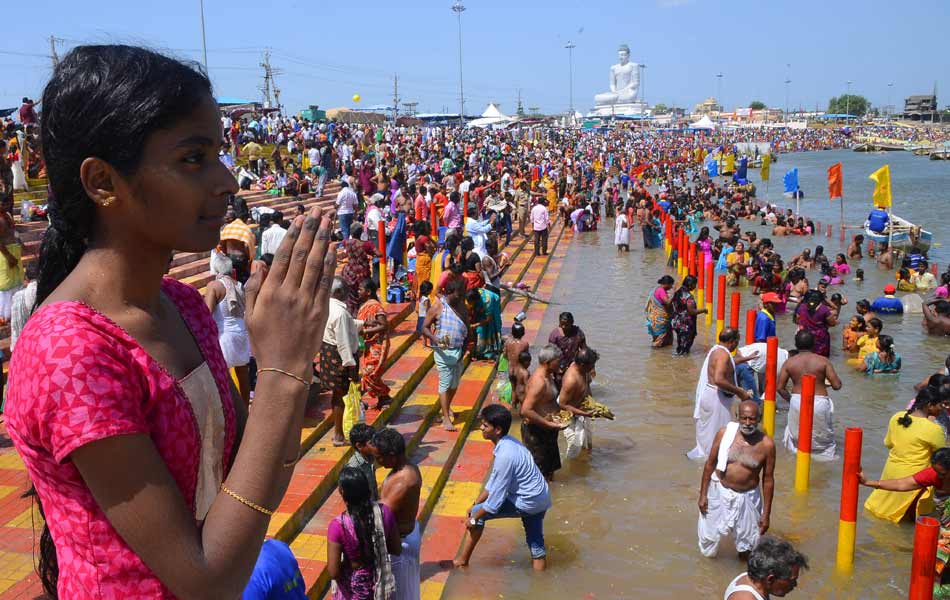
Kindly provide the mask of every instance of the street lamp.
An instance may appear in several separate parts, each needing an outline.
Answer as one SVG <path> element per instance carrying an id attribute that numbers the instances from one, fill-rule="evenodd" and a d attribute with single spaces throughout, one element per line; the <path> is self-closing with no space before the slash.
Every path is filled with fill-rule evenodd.
<path id="1" fill-rule="evenodd" d="M 893 82 L 887 84 L 888 86 L 888 98 L 887 107 L 888 105 L 887 111 L 888 121 L 892 118 L 893 111 L 892 98 L 892 94 Z"/>
<path id="2" fill-rule="evenodd" d="M 574 112 L 573 95 L 573 49 L 577 46 L 570 39 L 564 47 L 569 50 L 569 103 L 570 117 L 573 121 Z"/>
<path id="3" fill-rule="evenodd" d="M 847 81 L 846 105 L 846 112 L 847 118 L 851 117 L 850 116 L 850 90 L 852 81 Z"/>
<path id="4" fill-rule="evenodd" d="M 640 71 L 640 101 L 646 103 L 645 98 L 645 71 L 648 65 L 642 64 L 639 65 Z"/>
<path id="5" fill-rule="evenodd" d="M 789 95 L 789 84 L 791 83 L 790 74 L 790 63 L 785 66 L 787 67 L 785 85 L 785 103 L 784 118 L 787 127 L 788 117 Z"/>
<path id="6" fill-rule="evenodd" d="M 724 105 L 722 101 L 721 92 L 723 74 L 721 72 L 716 75 L 717 79 L 717 101 L 719 105 L 719 116 L 720 122 L 722 119 L 722 114 L 724 107 Z"/>
<path id="7" fill-rule="evenodd" d="M 201 24 L 202 37 L 203 55 L 205 71 L 206 76 L 208 76 L 208 70 L 207 49 L 206 42 L 205 23 L 203 5 L 203 0 L 199 0 L 199 5 Z"/>
<path id="8" fill-rule="evenodd" d="M 451 7 L 452 11 L 456 13 L 458 22 L 459 68 L 460 109 L 459 122 L 464 125 L 464 93 L 463 82 L 462 59 L 462 40 L 461 15 L 466 9 L 461 0 L 457 0 Z"/>

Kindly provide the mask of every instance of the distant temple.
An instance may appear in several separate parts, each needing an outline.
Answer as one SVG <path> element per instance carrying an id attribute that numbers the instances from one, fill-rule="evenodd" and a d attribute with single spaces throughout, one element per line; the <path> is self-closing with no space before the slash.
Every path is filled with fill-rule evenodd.
<path id="1" fill-rule="evenodd" d="M 913 95 L 905 99 L 905 104 L 902 116 L 907 119 L 924 121 L 935 120 L 937 117 L 937 98 L 935 93 L 928 95 Z"/>

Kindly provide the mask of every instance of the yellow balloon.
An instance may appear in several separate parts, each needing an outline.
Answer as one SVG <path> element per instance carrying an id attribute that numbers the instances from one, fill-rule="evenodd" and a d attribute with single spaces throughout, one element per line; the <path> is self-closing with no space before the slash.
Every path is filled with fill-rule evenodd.
<path id="1" fill-rule="evenodd" d="M 361 96 L 358 94 L 354 94 L 352 98 L 353 101 L 358 103 L 361 99 Z"/>

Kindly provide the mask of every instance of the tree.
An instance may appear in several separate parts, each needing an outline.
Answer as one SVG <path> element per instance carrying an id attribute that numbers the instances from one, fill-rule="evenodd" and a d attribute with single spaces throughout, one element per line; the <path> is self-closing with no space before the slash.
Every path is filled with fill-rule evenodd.
<path id="1" fill-rule="evenodd" d="M 653 112 L 658 115 L 666 114 L 671 111 L 668 106 L 663 103 L 657 103 L 653 108 Z"/>
<path id="2" fill-rule="evenodd" d="M 749 104 L 749 108 L 753 110 L 762 110 L 767 108 L 766 104 L 760 101 L 756 100 L 754 101 L 753 101 Z"/>
<path id="3" fill-rule="evenodd" d="M 864 116 L 868 111 L 870 107 L 869 101 L 861 95 L 849 95 L 845 94 L 840 96 L 829 99 L 828 112 L 834 114 L 844 114 L 848 113 L 855 116 Z"/>

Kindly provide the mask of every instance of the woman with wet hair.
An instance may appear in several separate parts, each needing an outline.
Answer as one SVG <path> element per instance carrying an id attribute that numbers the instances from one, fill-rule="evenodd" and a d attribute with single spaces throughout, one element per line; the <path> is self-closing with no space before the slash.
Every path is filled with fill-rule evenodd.
<path id="1" fill-rule="evenodd" d="M 6 408 L 7 429 L 33 483 L 47 522 L 40 541 L 39 575 L 48 595 L 65 599 L 112 598 L 238 598 L 246 586 L 260 552 L 271 516 L 283 497 L 298 457 L 301 426 L 315 356 L 327 316 L 329 282 L 336 265 L 336 249 L 329 241 L 333 217 L 315 209 L 293 222 L 267 273 L 256 264 L 246 288 L 245 318 L 259 367 L 254 411 L 251 415 L 230 381 L 211 315 L 195 288 L 164 276 L 172 251 L 208 252 L 217 244 L 229 197 L 238 191 L 235 178 L 217 157 L 222 137 L 220 114 L 208 79 L 198 68 L 141 48 L 114 45 L 75 47 L 56 67 L 43 93 L 42 144 L 49 180 L 49 224 L 40 249 L 36 307 L 20 336 L 10 370 L 11 387 Z M 274 315 L 281 317 L 283 327 L 273 327 Z"/>

